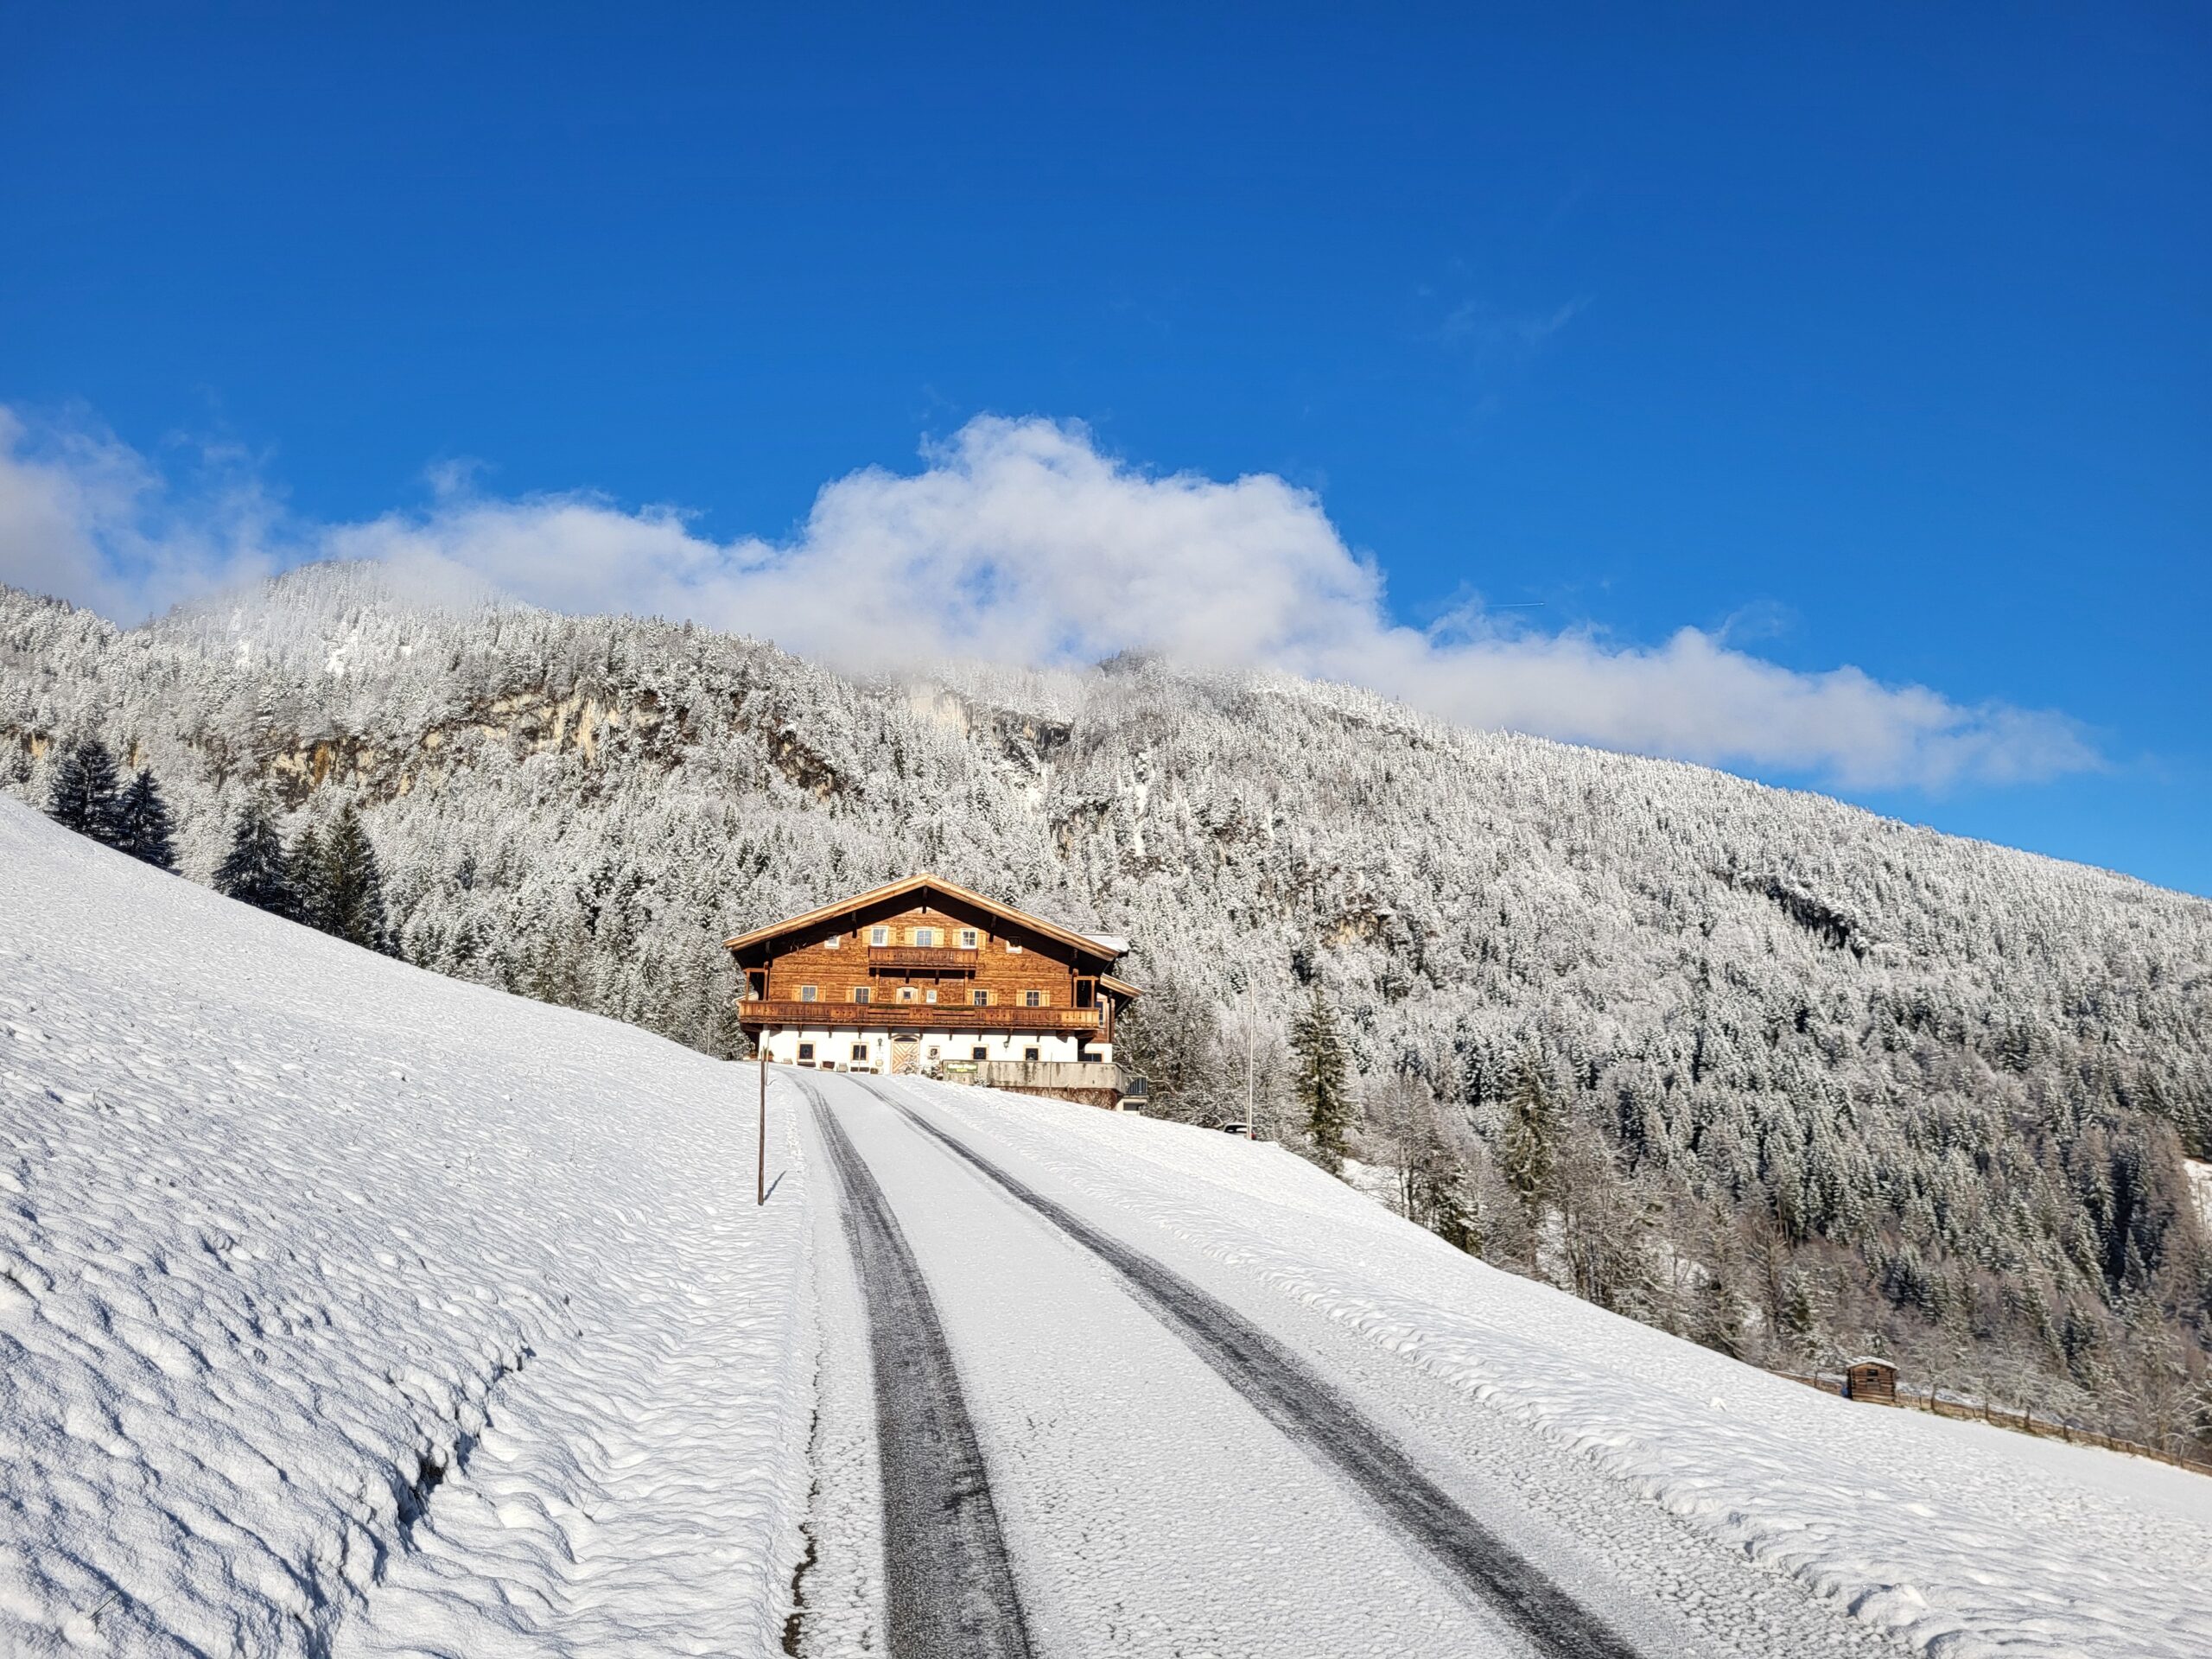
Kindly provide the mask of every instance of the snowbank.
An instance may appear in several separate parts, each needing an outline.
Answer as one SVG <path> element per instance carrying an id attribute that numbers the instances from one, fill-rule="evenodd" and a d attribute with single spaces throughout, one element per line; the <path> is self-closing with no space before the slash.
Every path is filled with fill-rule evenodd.
<path id="1" fill-rule="evenodd" d="M 755 1210 L 750 1076 L 632 1029 L 432 976 L 252 911 L 67 835 L 12 801 L 0 804 L 0 1651 L 645 1653 L 774 1650 L 798 1547 L 813 1379 L 804 1168 L 781 1100 L 771 1117 L 776 1198 Z"/>
<path id="2" fill-rule="evenodd" d="M 1987 1655 L 2201 1656 L 2212 1652 L 2212 1479 L 2092 1448 L 2065 1447 L 1907 1411 L 1854 1405 L 1768 1375 L 1470 1259 L 1281 1148 L 1184 1126 L 967 1088 L 909 1083 L 987 1148 L 1049 1172 L 1136 1238 L 1153 1225 L 1376 1342 L 1413 1367 L 1592 1459 L 1630 1490 L 1920 1650 L 1955 1659 Z"/>

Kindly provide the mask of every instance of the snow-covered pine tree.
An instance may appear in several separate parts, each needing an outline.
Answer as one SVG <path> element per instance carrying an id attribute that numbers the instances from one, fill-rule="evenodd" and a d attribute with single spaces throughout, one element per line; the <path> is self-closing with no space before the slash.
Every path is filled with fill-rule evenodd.
<path id="1" fill-rule="evenodd" d="M 319 931 L 332 931 L 328 865 L 320 833 L 311 823 L 300 830 L 283 856 L 283 881 L 292 919 Z"/>
<path id="2" fill-rule="evenodd" d="M 284 850 L 266 805 L 257 798 L 249 798 L 238 817 L 229 851 L 214 871 L 213 885 L 218 893 L 276 914 L 291 917 L 295 910 L 292 889 L 287 878 Z"/>
<path id="3" fill-rule="evenodd" d="M 114 843 L 119 850 L 166 872 L 176 870 L 172 821 L 150 769 L 141 769 L 117 801 Z"/>
<path id="4" fill-rule="evenodd" d="M 1341 1174 L 1353 1117 L 1347 1051 L 1332 1008 L 1318 978 L 1312 986 L 1309 1001 L 1293 1020 L 1290 1039 L 1294 1054 L 1296 1093 L 1306 1119 L 1306 1129 L 1313 1158 L 1332 1173 Z"/>
<path id="5" fill-rule="evenodd" d="M 1478 1203 L 1471 1187 L 1469 1156 L 1478 1155 L 1463 1124 L 1447 1117 L 1431 1084 L 1417 1073 L 1401 1071 L 1369 1095 L 1364 1145 L 1380 1141 L 1379 1152 L 1398 1168 L 1401 1205 L 1404 1215 L 1465 1252 L 1479 1254 L 1486 1240 Z"/>
<path id="6" fill-rule="evenodd" d="M 1427 1179 L 1425 1222 L 1429 1230 L 1457 1249 L 1471 1255 L 1481 1255 L 1486 1243 L 1479 1211 L 1469 1187 L 1468 1172 L 1465 1164 L 1454 1160 L 1439 1166 Z"/>
<path id="7" fill-rule="evenodd" d="M 1692 1294 L 1688 1337 L 1703 1345 L 1737 1358 L 1749 1357 L 1750 1338 L 1745 1319 L 1745 1300 L 1741 1286 L 1743 1269 L 1740 1238 L 1730 1213 L 1716 1202 L 1707 1216 L 1699 1257 L 1701 1273 Z"/>
<path id="8" fill-rule="evenodd" d="M 1746 1337 L 1739 1299 L 1730 1274 L 1717 1267 L 1699 1281 L 1694 1296 L 1689 1337 L 1700 1344 L 1739 1359 L 1746 1356 Z"/>
<path id="9" fill-rule="evenodd" d="M 107 844 L 115 845 L 118 803 L 117 769 L 111 751 L 96 737 L 86 736 L 72 744 L 53 769 L 48 811 L 61 826 Z"/>
<path id="10" fill-rule="evenodd" d="M 1774 1319 L 1775 1335 L 1788 1356 L 1802 1363 L 1816 1344 L 1821 1322 L 1817 1288 L 1811 1275 L 1801 1270 L 1789 1270 L 1782 1281 L 1782 1294 Z"/>
<path id="11" fill-rule="evenodd" d="M 1567 1130 L 1553 1160 L 1548 1188 L 1560 1217 L 1560 1243 L 1570 1287 L 1579 1297 L 1615 1312 L 1642 1318 L 1650 1311 L 1654 1299 L 1650 1245 L 1657 1207 L 1643 1190 L 1622 1175 L 1615 1156 L 1593 1127 L 1576 1124 Z"/>
<path id="12" fill-rule="evenodd" d="M 326 931 L 360 947 L 385 954 L 395 954 L 386 917 L 381 872 L 374 851 L 353 806 L 349 803 L 341 811 L 324 849 Z"/>
<path id="13" fill-rule="evenodd" d="M 1560 1133 L 1560 1111 L 1547 1065 L 1535 1055 L 1523 1052 L 1514 1059 L 1506 1075 L 1503 1102 L 1503 1122 L 1497 1141 L 1497 1158 L 1504 1179 L 1532 1215 L 1540 1210 L 1551 1192 Z"/>
<path id="14" fill-rule="evenodd" d="M 1130 1072 L 1145 1077 L 1149 1085 L 1147 1112 L 1182 1122 L 1224 1122 L 1216 1103 L 1223 1077 L 1220 1007 L 1211 998 L 1191 991 L 1173 976 L 1157 979 L 1116 1027 L 1116 1057 Z M 1241 1095 L 1234 1109 L 1242 1111 Z"/>

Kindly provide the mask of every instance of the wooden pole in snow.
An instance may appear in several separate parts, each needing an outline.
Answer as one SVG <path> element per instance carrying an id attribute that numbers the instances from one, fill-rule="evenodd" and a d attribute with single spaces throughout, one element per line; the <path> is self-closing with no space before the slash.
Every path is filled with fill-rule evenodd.
<path id="1" fill-rule="evenodd" d="M 765 1205 L 766 1185 L 766 1101 L 767 1084 L 766 1041 L 767 1033 L 764 1028 L 758 1041 L 760 1090 L 759 1095 L 757 1196 L 756 1207 Z"/>
<path id="2" fill-rule="evenodd" d="M 1256 1141 L 1255 1103 L 1255 1082 L 1256 1011 L 1249 986 L 1246 991 L 1246 1017 L 1248 1044 L 1247 1067 L 1248 1096 L 1246 1125 L 1246 1138 L 1249 1141 Z"/>

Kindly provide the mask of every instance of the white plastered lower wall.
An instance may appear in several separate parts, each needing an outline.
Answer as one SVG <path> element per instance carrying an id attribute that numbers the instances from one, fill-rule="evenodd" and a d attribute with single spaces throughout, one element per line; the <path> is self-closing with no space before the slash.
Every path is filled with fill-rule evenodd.
<path id="1" fill-rule="evenodd" d="M 1081 1040 L 1074 1035 L 1013 1033 L 978 1033 L 918 1027 L 916 1063 L 923 1067 L 953 1060 L 1074 1062 L 1079 1058 Z M 892 1063 L 892 1037 L 890 1033 L 824 1027 L 782 1028 L 766 1034 L 766 1050 L 772 1062 L 890 1071 Z M 1091 1056 L 1104 1062 L 1112 1060 L 1111 1045 L 1092 1044 Z"/>

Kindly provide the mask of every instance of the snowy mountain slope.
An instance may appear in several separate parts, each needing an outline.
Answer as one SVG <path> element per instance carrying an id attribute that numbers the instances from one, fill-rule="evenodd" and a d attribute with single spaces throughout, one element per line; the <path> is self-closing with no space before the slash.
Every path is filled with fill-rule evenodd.
<path id="1" fill-rule="evenodd" d="M 728 1068 L 636 1030 L 435 977 L 272 918 L 67 835 L 13 801 L 0 801 L 0 1637 L 5 1653 L 594 1653 L 773 1650 L 799 1543 L 812 1373 L 804 1170 L 788 1157 L 777 1204 L 753 1208 L 752 1103 Z"/>
<path id="2" fill-rule="evenodd" d="M 2202 1376 L 2212 1354 L 2212 1242 L 2189 1198 L 2183 1154 L 2212 1154 L 2212 904 L 2110 874 L 1929 832 L 1707 770 L 1448 727 L 1356 690 L 1123 661 L 1078 674 L 950 668 L 928 685 L 853 681 L 751 641 L 634 618 L 563 618 L 454 593 L 431 605 L 381 568 L 331 566 L 129 631 L 23 594 L 0 590 L 0 785 L 42 801 L 56 743 L 91 730 L 156 770 L 179 810 L 187 873 L 206 875 L 248 797 L 273 793 L 293 834 L 356 802 L 378 851 L 403 949 L 420 966 L 638 1023 L 711 1051 L 732 1039 L 723 935 L 923 867 L 1136 946 L 1129 971 L 1151 991 L 1123 1038 L 1177 1112 L 1241 1116 L 1247 1052 L 1255 1053 L 1262 1124 L 1293 1128 L 1284 1019 L 1317 981 L 1338 1008 L 1370 1094 L 1409 1074 L 1434 1090 L 1474 1167 L 1498 1140 L 1505 1085 L 1523 1060 L 1552 1079 L 1571 1140 L 1612 1190 L 1599 1206 L 1643 1226 L 1612 1306 L 1677 1332 L 1709 1315 L 1758 1351 L 1799 1367 L 1879 1344 L 1913 1367 L 2123 1435 L 2174 1434 L 2168 1343 Z M 1484 1219 L 1493 1259 L 1516 1259 L 1511 1204 Z M 1682 1296 L 1681 1263 L 1722 1291 L 1702 1313 Z M 1387 1136 L 1370 1135 L 1359 1154 L 1391 1162 Z"/>
<path id="3" fill-rule="evenodd" d="M 1533 1511 L 1567 1523 L 1580 1547 L 1605 1563 L 1621 1593 L 1678 1599 L 1710 1642 L 1732 1637 L 1747 1653 L 1812 1652 L 1811 1637 L 1760 1629 L 1777 1607 L 1714 1573 L 1719 1563 L 1748 1561 L 1916 1650 L 1955 1656 L 2038 1654 L 2197 1656 L 2212 1649 L 2212 1479 L 2088 1448 L 2054 1447 L 1999 1432 L 1823 1396 L 1471 1261 L 1277 1148 L 1201 1130 L 903 1078 L 880 1088 L 1250 1316 L 1377 1398 L 1395 1400 L 1438 1462 L 1487 1470 Z M 1650 1504 L 1705 1540 L 1701 1562 L 1636 1520 Z M 923 1163 L 930 1151 L 878 1133 L 876 1157 Z M 1213 1486 L 1228 1528 L 1236 1526 L 1231 1494 Z M 1594 1471 L 1612 1497 L 1593 1502 L 1585 1484 Z"/>

